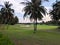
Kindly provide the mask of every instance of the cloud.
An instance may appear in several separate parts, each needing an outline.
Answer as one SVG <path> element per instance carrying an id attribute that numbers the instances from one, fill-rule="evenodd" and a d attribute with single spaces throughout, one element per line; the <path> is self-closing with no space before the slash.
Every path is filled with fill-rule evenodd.
<path id="1" fill-rule="evenodd" d="M 25 5 L 22 5 L 19 3 L 25 0 L 1 0 L 0 3 L 1 4 L 2 4 L 3 6 L 4 2 L 8 1 L 13 4 L 12 8 L 16 11 L 14 12 L 18 12 L 23 13 L 22 10 L 24 6 Z"/>

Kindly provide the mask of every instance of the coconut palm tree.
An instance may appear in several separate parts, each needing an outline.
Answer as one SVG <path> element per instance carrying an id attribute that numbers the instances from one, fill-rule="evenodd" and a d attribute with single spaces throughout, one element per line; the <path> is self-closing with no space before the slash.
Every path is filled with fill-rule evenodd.
<path id="1" fill-rule="evenodd" d="M 12 4 L 8 3 L 10 2 L 5 2 L 1 9 L 1 16 L 2 18 L 1 19 L 3 24 L 8 24 L 12 21 L 9 21 L 13 18 L 14 12 L 14 11 L 15 10 L 11 9 Z"/>
<path id="2" fill-rule="evenodd" d="M 1 13 L 3 18 L 4 16 L 4 23 L 8 24 L 10 19 L 11 19 L 12 16 L 13 18 L 14 11 L 15 10 L 11 9 L 12 4 L 9 4 L 9 2 L 5 2 L 3 7 L 1 9 Z"/>
<path id="3" fill-rule="evenodd" d="M 41 20 L 43 16 L 42 14 L 44 14 L 45 16 L 46 12 L 44 6 L 41 5 L 41 1 L 43 0 L 31 0 L 31 2 L 27 1 L 28 2 L 22 2 L 20 3 L 26 5 L 24 8 L 25 14 L 24 12 L 24 16 L 25 18 L 28 14 L 30 16 L 30 20 L 32 20 L 33 18 L 34 22 L 34 34 L 36 32 L 37 28 L 37 20 Z"/>

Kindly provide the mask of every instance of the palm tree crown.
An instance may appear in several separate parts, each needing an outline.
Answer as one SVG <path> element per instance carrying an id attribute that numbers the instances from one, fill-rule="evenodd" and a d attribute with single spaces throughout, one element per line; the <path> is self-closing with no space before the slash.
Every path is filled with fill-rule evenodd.
<path id="1" fill-rule="evenodd" d="M 1 9 L 1 17 L 4 17 L 2 19 L 4 24 L 5 23 L 9 23 L 9 22 L 13 17 L 14 11 L 15 10 L 11 9 L 12 4 L 9 4 L 9 2 L 5 2 L 3 7 Z"/>
<path id="2" fill-rule="evenodd" d="M 46 12 L 44 7 L 42 6 L 41 5 L 41 0 L 40 1 L 38 4 L 36 0 L 34 3 L 34 0 L 31 0 L 31 2 L 27 1 L 29 2 L 22 2 L 22 4 L 26 4 L 26 6 L 24 8 L 25 14 L 24 12 L 24 17 L 28 15 L 30 15 L 30 19 L 35 19 L 33 20 L 40 19 L 38 20 L 42 19 L 43 15 L 42 17 L 42 13 L 45 15 Z"/>

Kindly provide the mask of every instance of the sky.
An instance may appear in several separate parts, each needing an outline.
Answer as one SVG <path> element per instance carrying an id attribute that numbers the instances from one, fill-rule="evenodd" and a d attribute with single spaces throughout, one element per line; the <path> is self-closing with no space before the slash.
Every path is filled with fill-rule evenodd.
<path id="1" fill-rule="evenodd" d="M 19 19 L 19 21 L 20 23 L 24 23 L 31 22 L 28 17 L 25 19 L 23 19 L 24 12 L 23 9 L 25 6 L 19 3 L 21 2 L 25 2 L 27 0 L 0 0 L 0 5 L 4 5 L 4 2 L 7 1 L 8 1 L 14 5 L 11 7 L 11 8 L 15 10 L 15 11 L 14 15 L 18 17 Z M 42 5 L 45 6 L 45 7 L 47 10 L 48 13 L 50 9 L 51 11 L 52 8 L 52 4 L 57 0 L 49 0 L 49 2 L 44 1 L 43 3 L 42 1 Z M 51 20 L 49 16 L 50 15 L 45 15 L 47 16 L 44 16 L 43 20 L 47 21 Z M 30 1 L 32 0 L 28 0 Z M 38 22 L 40 22 L 39 20 Z"/>

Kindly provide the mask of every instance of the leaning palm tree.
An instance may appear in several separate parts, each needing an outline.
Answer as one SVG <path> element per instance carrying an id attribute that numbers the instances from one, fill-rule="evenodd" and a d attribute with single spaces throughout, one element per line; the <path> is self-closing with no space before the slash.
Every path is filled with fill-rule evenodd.
<path id="1" fill-rule="evenodd" d="M 26 5 L 24 8 L 25 14 L 24 12 L 24 16 L 25 18 L 28 14 L 30 16 L 30 20 L 32 20 L 33 18 L 34 22 L 34 34 L 36 32 L 37 28 L 37 20 L 41 20 L 43 16 L 43 13 L 45 15 L 46 14 L 46 10 L 45 10 L 44 6 L 41 5 L 41 0 L 31 0 L 31 2 L 27 1 L 28 2 L 22 2 L 20 3 Z"/>
<path id="2" fill-rule="evenodd" d="M 1 13 L 2 21 L 3 24 L 8 24 L 12 21 L 10 21 L 13 17 L 14 11 L 15 10 L 11 9 L 12 4 L 8 3 L 10 2 L 5 2 L 1 9 Z M 8 30 L 8 27 L 7 28 Z"/>

